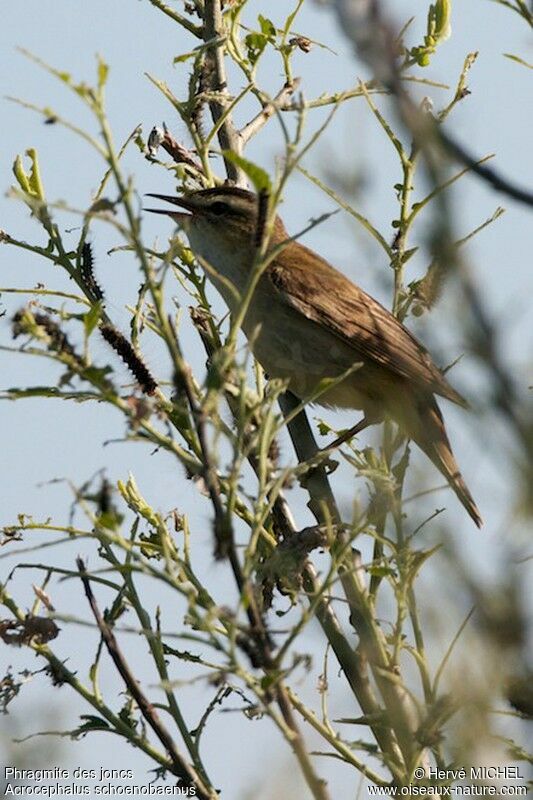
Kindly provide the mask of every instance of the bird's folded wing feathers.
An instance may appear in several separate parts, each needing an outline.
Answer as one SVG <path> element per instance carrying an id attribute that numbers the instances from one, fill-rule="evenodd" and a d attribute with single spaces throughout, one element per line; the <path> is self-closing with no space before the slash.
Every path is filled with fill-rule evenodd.
<path id="1" fill-rule="evenodd" d="M 425 349 L 407 329 L 384 307 L 314 253 L 307 251 L 313 258 L 313 267 L 301 266 L 298 250 L 289 245 L 267 270 L 267 275 L 287 304 L 309 319 L 327 328 L 335 335 L 355 349 L 355 359 L 362 357 L 371 360 L 394 373 L 418 384 L 424 390 L 433 392 L 463 406 L 467 405 L 466 401 L 450 386 Z"/>

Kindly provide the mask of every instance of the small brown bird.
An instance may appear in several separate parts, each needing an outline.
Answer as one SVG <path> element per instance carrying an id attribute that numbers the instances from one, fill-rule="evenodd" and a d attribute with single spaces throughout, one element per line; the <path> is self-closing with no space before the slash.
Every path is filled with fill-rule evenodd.
<path id="1" fill-rule="evenodd" d="M 321 395 L 316 402 L 324 406 L 361 409 L 365 419 L 350 431 L 351 436 L 368 424 L 391 418 L 422 449 L 444 476 L 477 526 L 482 524 L 480 514 L 455 461 L 435 394 L 466 407 L 466 402 L 448 383 L 423 346 L 392 314 L 318 255 L 298 242 L 286 244 L 267 266 L 257 285 L 242 324 L 255 356 L 270 376 L 289 380 L 289 388 L 300 400 L 310 397 L 323 378 L 338 378 L 356 364 L 362 365 Z M 148 210 L 168 215 L 180 225 L 187 235 L 192 249 L 231 311 L 235 313 L 245 292 L 255 252 L 258 221 L 258 196 L 235 186 L 196 191 L 181 197 L 153 194 L 149 196 L 175 204 L 189 213 L 157 209 Z M 277 216 L 270 241 L 270 248 L 279 245 L 289 238 L 282 220 Z"/>

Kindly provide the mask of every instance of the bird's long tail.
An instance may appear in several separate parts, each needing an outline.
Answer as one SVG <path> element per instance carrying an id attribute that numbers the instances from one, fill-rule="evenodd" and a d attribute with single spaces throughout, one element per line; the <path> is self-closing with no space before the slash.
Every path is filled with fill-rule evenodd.
<path id="1" fill-rule="evenodd" d="M 478 528 L 482 526 L 483 522 L 478 509 L 467 487 L 456 462 L 447 436 L 442 415 L 435 400 L 432 396 L 417 404 L 416 413 L 409 413 L 407 428 L 410 436 L 429 458 L 446 479 L 462 504 Z M 411 412 L 415 411 L 412 407 Z"/>

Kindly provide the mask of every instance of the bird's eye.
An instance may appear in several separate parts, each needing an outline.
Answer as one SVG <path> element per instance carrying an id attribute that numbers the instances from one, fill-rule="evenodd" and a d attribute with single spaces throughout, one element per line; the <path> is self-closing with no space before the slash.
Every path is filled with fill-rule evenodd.
<path id="1" fill-rule="evenodd" d="M 229 205 L 221 201 L 216 201 L 210 205 L 209 210 L 212 213 L 216 215 L 220 215 L 228 213 L 230 210 Z"/>

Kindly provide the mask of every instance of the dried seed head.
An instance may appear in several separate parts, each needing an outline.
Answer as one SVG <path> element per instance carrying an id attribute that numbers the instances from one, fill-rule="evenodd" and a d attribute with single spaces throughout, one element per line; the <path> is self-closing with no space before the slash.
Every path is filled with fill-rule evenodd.
<path id="1" fill-rule="evenodd" d="M 306 53 L 310 52 L 312 48 L 313 44 L 311 40 L 304 36 L 297 36 L 289 39 L 289 44 L 295 47 L 297 47 L 302 51 Z"/>
<path id="2" fill-rule="evenodd" d="M 48 350 L 61 354 L 65 354 L 71 357 L 81 364 L 81 360 L 70 343 L 67 336 L 61 329 L 59 325 L 48 315 L 41 312 L 34 313 L 28 308 L 23 308 L 16 312 L 12 319 L 12 334 L 14 339 L 21 335 L 27 335 L 33 338 L 46 343 Z"/>

